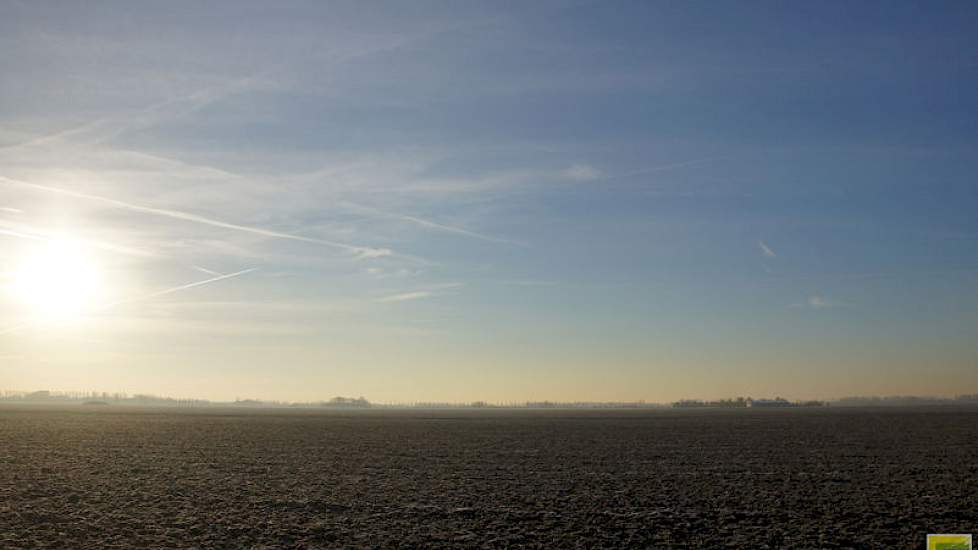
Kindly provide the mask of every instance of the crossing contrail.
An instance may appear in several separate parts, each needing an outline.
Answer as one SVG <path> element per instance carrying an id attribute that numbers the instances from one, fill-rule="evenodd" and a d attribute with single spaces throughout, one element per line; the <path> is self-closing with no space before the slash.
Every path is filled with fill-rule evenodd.
<path id="1" fill-rule="evenodd" d="M 240 276 L 257 270 L 259 268 L 251 268 L 211 278 L 166 289 L 142 295 L 105 304 L 92 309 L 91 312 L 101 312 L 118 306 L 147 300 L 185 290 Z"/>
<path id="2" fill-rule="evenodd" d="M 429 220 L 413 216 L 389 212 L 374 208 L 346 201 L 340 203 L 340 205 L 351 210 L 365 214 L 399 220 L 415 224 L 429 229 L 461 235 L 485 241 L 506 244 L 522 244 L 509 240 L 479 233 L 462 228 L 446 225 Z"/>
<path id="3" fill-rule="evenodd" d="M 179 211 L 145 206 L 102 196 L 89 194 L 0 176 L 0 182 L 81 199 L 104 203 L 119 208 L 207 225 L 220 228 L 229 229 L 275 238 L 286 239 L 323 245 L 344 250 L 363 258 L 372 258 L 390 256 L 393 251 L 383 248 L 375 248 L 351 245 L 323 239 L 308 237 L 281 232 L 258 227 L 241 225 L 205 217 L 195 214 Z"/>
<path id="4" fill-rule="evenodd" d="M 165 289 L 134 297 L 107 303 L 96 306 L 85 311 L 85 313 L 93 313 L 102 312 L 119 306 L 148 300 L 154 298 L 197 287 L 240 276 L 257 270 L 259 268 L 250 268 L 244 270 L 199 281 Z M 26 329 L 42 326 L 46 323 L 40 320 L 40 322 L 20 324 L 0 331 L 0 335 L 4 335 Z"/>

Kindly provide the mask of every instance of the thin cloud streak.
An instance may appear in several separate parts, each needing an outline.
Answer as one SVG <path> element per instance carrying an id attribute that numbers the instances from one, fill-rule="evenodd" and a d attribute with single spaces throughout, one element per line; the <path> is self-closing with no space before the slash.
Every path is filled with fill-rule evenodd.
<path id="1" fill-rule="evenodd" d="M 109 117 L 93 120 L 80 125 L 12 144 L 0 146 L 0 151 L 33 147 L 60 141 L 73 136 L 95 131 L 108 126 L 110 130 L 100 137 L 96 137 L 93 141 L 97 143 L 119 135 L 134 127 L 143 126 L 152 126 L 164 118 L 158 115 L 164 108 L 182 103 L 190 103 L 189 110 L 192 112 L 235 93 L 249 90 L 257 81 L 257 77 L 248 77 L 236 80 L 226 85 L 201 89 L 191 93 L 167 99 L 148 106 L 124 117 Z M 116 128 L 110 128 L 113 123 L 119 124 Z M 146 119 L 154 115 L 158 117 Z"/>
<path id="2" fill-rule="evenodd" d="M 434 295 L 434 293 L 427 291 L 414 291 L 412 292 L 407 292 L 383 297 L 375 300 L 380 303 L 390 303 L 422 299 L 430 297 Z"/>
<path id="3" fill-rule="evenodd" d="M 197 270 L 206 274 L 207 274 L 215 276 L 221 276 L 225 274 L 205 268 L 197 265 L 193 265 L 192 267 L 196 270 Z"/>
<path id="4" fill-rule="evenodd" d="M 758 241 L 758 244 L 764 256 L 770 258 L 774 258 L 778 256 L 766 243 L 762 241 Z"/>
<path id="5" fill-rule="evenodd" d="M 390 250 L 385 248 L 381 249 L 346 244 L 328 240 L 301 236 L 262 228 L 231 223 L 213 219 L 186 212 L 143 206 L 107 197 L 99 196 L 23 181 L 0 176 L 0 183 L 5 183 L 92 201 L 100 202 L 120 208 L 222 228 L 235 230 L 270 237 L 324 245 L 354 253 L 359 258 L 375 258 L 389 256 L 394 253 Z"/>
<path id="6" fill-rule="evenodd" d="M 837 307 L 841 306 L 841 304 L 834 302 L 829 301 L 817 295 L 815 295 L 808 298 L 807 303 L 808 307 L 815 309 L 825 309 L 830 308 Z"/>
<path id="7" fill-rule="evenodd" d="M 819 310 L 842 307 L 846 307 L 845 303 L 830 301 L 819 295 L 811 295 L 805 302 L 792 304 L 791 307 L 800 308 L 805 308 Z"/>
<path id="8" fill-rule="evenodd" d="M 599 179 L 602 177 L 602 172 L 599 170 L 588 164 L 583 164 L 579 163 L 573 165 L 564 171 L 563 171 L 562 175 L 572 180 L 579 181 L 589 181 Z"/>
<path id="9" fill-rule="evenodd" d="M 101 312 L 118 306 L 147 300 L 158 297 L 193 288 L 244 275 L 258 270 L 258 268 L 247 269 L 228 274 L 217 276 L 204 280 L 186 284 L 146 294 L 132 298 L 121 300 L 103 305 L 93 309 L 92 312 Z"/>
<path id="10" fill-rule="evenodd" d="M 495 283 L 500 285 L 517 286 L 542 287 L 551 287 L 561 285 L 562 283 L 556 281 L 542 280 L 502 280 L 500 281 L 495 281 Z"/>
<path id="11" fill-rule="evenodd" d="M 423 299 L 438 296 L 446 295 L 451 293 L 442 291 L 463 287 L 466 283 L 458 282 L 448 282 L 439 284 L 429 285 L 418 290 L 400 293 L 381 297 L 375 300 L 375 302 L 382 303 L 389 303 Z"/>
<path id="12" fill-rule="evenodd" d="M 652 167 L 614 175 L 609 175 L 606 179 L 613 179 L 629 177 L 650 173 L 673 170 L 679 168 L 718 161 L 732 157 L 732 155 L 725 155 L 721 156 L 710 157 Z"/>
<path id="13" fill-rule="evenodd" d="M 506 244 L 511 244 L 525 246 L 524 244 L 475 232 L 462 228 L 447 225 L 412 216 L 393 213 L 362 205 L 345 201 L 340 205 L 349 209 L 358 212 L 391 219 L 395 219 L 412 223 L 430 229 L 457 234 L 485 241 Z"/>

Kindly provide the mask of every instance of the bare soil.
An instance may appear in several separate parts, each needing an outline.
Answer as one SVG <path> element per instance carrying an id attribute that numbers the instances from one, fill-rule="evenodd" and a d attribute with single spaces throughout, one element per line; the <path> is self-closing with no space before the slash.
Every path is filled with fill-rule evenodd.
<path id="1" fill-rule="evenodd" d="M 978 410 L 957 408 L 688 411 L 393 411 L 329 412 L 216 410 L 128 410 L 80 407 L 68 408 L 0 408 L 0 548 L 541 548 L 923 548 L 925 534 L 978 532 Z"/>

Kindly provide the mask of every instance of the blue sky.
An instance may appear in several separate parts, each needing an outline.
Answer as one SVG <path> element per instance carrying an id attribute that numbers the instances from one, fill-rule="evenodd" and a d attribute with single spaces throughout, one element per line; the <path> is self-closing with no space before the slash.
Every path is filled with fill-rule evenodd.
<path id="1" fill-rule="evenodd" d="M 903 3 L 659 2 L 463 3 L 108 3 L 68 5 L 4 2 L 0 13 L 0 192 L 0 387 L 139 391 L 222 399 L 238 396 L 304 400 L 351 394 L 378 400 L 660 400 L 779 394 L 794 398 L 903 393 L 948 395 L 978 391 L 978 94 L 978 6 L 971 2 Z M 38 248 L 69 241 L 99 277 L 99 295 L 69 317 L 45 318 L 24 296 L 16 279 Z"/>

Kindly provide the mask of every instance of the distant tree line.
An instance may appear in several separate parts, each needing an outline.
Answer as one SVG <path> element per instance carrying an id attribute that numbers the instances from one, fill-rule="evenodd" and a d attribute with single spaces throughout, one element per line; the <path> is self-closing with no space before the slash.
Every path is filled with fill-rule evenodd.
<path id="1" fill-rule="evenodd" d="M 951 398 L 930 397 L 922 396 L 861 396 L 845 397 L 838 400 L 835 404 L 842 406 L 904 406 L 927 405 L 957 405 L 978 404 L 978 394 L 964 394 Z"/>
<path id="2" fill-rule="evenodd" d="M 161 397 L 149 394 L 139 394 L 129 395 L 123 392 L 71 391 L 57 391 L 43 390 L 26 392 L 22 391 L 2 390 L 0 394 L 0 401 L 27 403 L 81 403 L 95 405 L 126 404 L 131 405 L 172 406 L 202 406 L 211 404 L 207 400 L 184 398 Z"/>
<path id="3" fill-rule="evenodd" d="M 724 399 L 713 401 L 708 401 L 688 399 L 684 399 L 673 403 L 673 407 L 680 408 L 698 408 L 707 407 L 730 408 L 745 408 L 752 405 L 752 398 L 737 397 L 732 399 Z"/>
<path id="4" fill-rule="evenodd" d="M 680 408 L 740 408 L 759 407 L 763 408 L 770 407 L 810 407 L 827 406 L 828 402 L 812 400 L 792 402 L 781 397 L 777 397 L 773 399 L 754 399 L 750 397 L 738 397 L 730 399 L 724 399 L 712 401 L 695 400 L 685 399 L 673 403 L 673 407 Z"/>
<path id="5" fill-rule="evenodd" d="M 714 400 L 683 399 L 670 404 L 648 403 L 643 400 L 615 402 L 593 402 L 585 401 L 563 402 L 557 401 L 487 402 L 482 400 L 469 402 L 445 402 L 373 403 L 362 396 L 356 398 L 337 396 L 328 400 L 308 402 L 294 402 L 240 398 L 228 402 L 212 401 L 201 399 L 163 397 L 151 394 L 129 394 L 122 392 L 72 391 L 22 391 L 0 390 L 0 402 L 17 403 L 49 403 L 103 405 L 166 406 L 199 407 L 207 406 L 242 407 L 336 408 L 349 409 L 380 408 L 455 409 L 469 408 L 474 409 L 509 408 L 542 409 L 630 409 L 671 407 L 678 408 L 814 407 L 827 406 L 902 406 L 929 405 L 978 405 L 978 394 L 965 394 L 952 398 L 909 396 L 858 396 L 846 397 L 833 401 L 790 401 L 781 397 L 770 399 L 742 397 Z"/>

